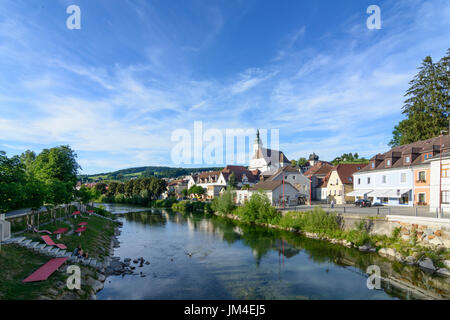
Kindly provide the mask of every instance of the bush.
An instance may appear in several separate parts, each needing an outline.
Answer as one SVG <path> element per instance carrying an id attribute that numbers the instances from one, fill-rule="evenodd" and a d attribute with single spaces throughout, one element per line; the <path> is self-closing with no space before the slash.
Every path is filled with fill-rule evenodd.
<path id="1" fill-rule="evenodd" d="M 182 200 L 182 201 L 174 203 L 172 206 L 172 210 L 182 213 L 191 212 L 203 211 L 204 212 L 212 212 L 210 203 L 197 201 Z"/>
<path id="2" fill-rule="evenodd" d="M 248 201 L 247 201 L 241 206 L 236 209 L 235 212 L 244 222 L 251 222 L 264 223 L 277 224 L 281 216 L 274 207 L 272 207 L 269 199 L 264 192 L 259 191 L 259 192 L 253 194 Z"/>
<path id="3" fill-rule="evenodd" d="M 216 212 L 223 214 L 227 214 L 232 213 L 236 206 L 234 202 L 234 194 L 232 190 L 227 188 L 227 190 L 219 197 L 214 198 L 214 199 L 211 204 L 211 209 Z"/>
<path id="4" fill-rule="evenodd" d="M 327 213 L 322 209 L 316 206 L 313 211 L 299 212 L 289 212 L 284 216 L 280 220 L 278 224 L 283 227 L 287 227 L 294 228 L 300 230 L 317 233 L 324 234 L 333 234 L 341 230 L 338 222 L 337 215 L 333 213 Z"/>
<path id="5" fill-rule="evenodd" d="M 165 199 L 157 200 L 151 203 L 152 208 L 153 207 L 160 208 L 170 208 L 178 201 L 174 198 L 169 198 Z"/>

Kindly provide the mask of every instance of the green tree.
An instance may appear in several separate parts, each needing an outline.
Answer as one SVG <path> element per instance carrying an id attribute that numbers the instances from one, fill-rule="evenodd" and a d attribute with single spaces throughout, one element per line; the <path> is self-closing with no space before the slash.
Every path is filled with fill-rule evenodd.
<path id="1" fill-rule="evenodd" d="M 236 189 L 237 185 L 237 182 L 236 177 L 234 173 L 235 172 L 232 172 L 228 180 L 227 186 L 232 189 Z"/>
<path id="2" fill-rule="evenodd" d="M 402 113 L 407 117 L 394 127 L 393 137 L 389 144 L 392 147 L 411 143 L 439 136 L 442 130 L 447 130 L 450 107 L 449 88 L 449 70 L 450 48 L 445 56 L 437 63 L 433 63 L 432 58 L 428 56 L 423 60 L 418 72 L 410 82 L 410 86 L 405 95 L 406 99 L 402 108 Z"/>
<path id="3" fill-rule="evenodd" d="M 297 165 L 301 167 L 307 164 L 308 162 L 308 160 L 306 158 L 302 157 L 298 159 L 297 164 Z"/>
<path id="4" fill-rule="evenodd" d="M 4 151 L 0 151 L 0 211 L 6 212 L 24 206 L 26 198 L 26 191 L 25 187 L 26 183 L 26 177 L 25 168 L 17 155 L 9 159 Z"/>
<path id="5" fill-rule="evenodd" d="M 20 160 L 23 165 L 24 165 L 25 169 L 27 172 L 31 172 L 32 168 L 32 165 L 36 158 L 36 155 L 34 151 L 27 150 L 20 155 Z"/>
<path id="6" fill-rule="evenodd" d="M 69 183 L 74 187 L 75 187 L 77 180 L 77 173 L 80 168 L 76 160 L 77 154 L 68 146 L 61 146 L 49 149 L 44 149 L 36 158 L 32 165 L 32 170 L 31 170 L 36 178 L 42 181 L 56 179 L 62 182 Z"/>
<path id="7" fill-rule="evenodd" d="M 232 212 L 235 208 L 236 207 L 234 201 L 234 193 L 232 189 L 231 188 L 227 188 L 223 194 L 219 197 L 214 198 L 212 202 L 212 209 L 217 212 L 224 214 L 227 214 Z"/>

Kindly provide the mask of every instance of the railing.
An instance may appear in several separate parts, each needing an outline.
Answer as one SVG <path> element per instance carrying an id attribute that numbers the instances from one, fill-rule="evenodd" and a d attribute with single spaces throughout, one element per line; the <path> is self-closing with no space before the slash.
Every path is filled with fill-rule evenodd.
<path id="1" fill-rule="evenodd" d="M 427 206 L 383 206 L 361 207 L 348 204 L 346 205 L 336 205 L 332 208 L 331 205 L 305 205 L 286 207 L 284 208 L 280 207 L 276 208 L 282 211 L 308 211 L 313 209 L 316 207 L 320 207 L 328 212 L 335 212 L 341 214 L 349 214 L 374 216 L 398 215 L 428 217 L 433 218 L 450 218 L 450 212 L 445 212 L 441 211 L 437 208 L 432 210 Z"/>

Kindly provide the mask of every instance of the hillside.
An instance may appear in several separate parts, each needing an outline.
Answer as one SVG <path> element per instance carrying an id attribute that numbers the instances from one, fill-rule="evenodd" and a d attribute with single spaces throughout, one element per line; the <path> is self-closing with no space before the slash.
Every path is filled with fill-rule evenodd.
<path id="1" fill-rule="evenodd" d="M 124 169 L 108 173 L 103 173 L 88 175 L 79 175 L 78 178 L 80 180 L 84 183 L 89 182 L 93 182 L 101 180 L 105 181 L 125 181 L 134 178 L 147 177 L 154 176 L 160 178 L 174 178 L 194 173 L 199 172 L 214 170 L 220 170 L 224 168 L 220 167 L 198 168 L 177 168 L 171 167 L 149 166 L 144 167 L 140 167 Z"/>

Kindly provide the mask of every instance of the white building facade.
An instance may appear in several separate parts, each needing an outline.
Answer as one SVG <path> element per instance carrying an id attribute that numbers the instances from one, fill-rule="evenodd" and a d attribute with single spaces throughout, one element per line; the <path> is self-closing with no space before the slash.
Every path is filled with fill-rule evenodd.
<path id="1" fill-rule="evenodd" d="M 439 212 L 436 210 L 442 209 L 442 211 L 447 213 L 450 212 L 450 155 L 447 154 L 442 156 L 442 165 L 439 157 L 433 158 L 430 162 L 430 212 Z M 438 204 L 441 200 L 441 205 Z M 442 172 L 440 175 L 440 171 Z"/>
<path id="2" fill-rule="evenodd" d="M 359 199 L 367 199 L 373 203 L 379 203 L 383 205 L 402 206 L 413 206 L 413 197 L 414 177 L 412 167 L 407 167 L 403 168 L 399 168 L 382 170 L 358 172 L 354 173 L 353 186 L 354 191 L 347 194 L 349 196 L 353 196 Z"/>

